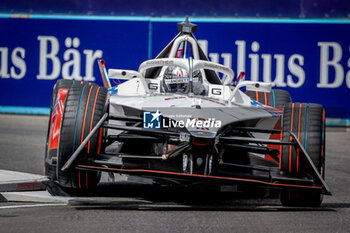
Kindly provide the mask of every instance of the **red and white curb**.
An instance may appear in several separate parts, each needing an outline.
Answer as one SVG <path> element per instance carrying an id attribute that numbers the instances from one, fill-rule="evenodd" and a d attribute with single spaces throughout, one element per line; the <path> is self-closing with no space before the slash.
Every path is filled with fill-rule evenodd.
<path id="1" fill-rule="evenodd" d="M 68 203 L 69 199 L 68 197 L 61 197 L 51 196 L 46 190 L 45 182 L 48 182 L 48 178 L 42 175 L 14 171 L 4 170 L 0 170 L 0 192 L 1 196 L 0 201 L 27 202 L 52 203 L 60 203 L 64 204 Z"/>
<path id="2" fill-rule="evenodd" d="M 2 192 L 1 194 L 7 201 L 12 202 L 22 202 L 51 203 L 57 203 L 68 204 L 69 202 L 72 198 L 71 197 L 67 197 L 53 196 L 45 190 L 46 191 L 35 191 L 15 192 Z"/>
<path id="3" fill-rule="evenodd" d="M 0 192 L 22 191 L 44 190 L 45 190 L 45 187 L 44 182 L 48 181 L 48 178 L 44 176 L 40 175 L 33 174 L 21 172 L 5 170 L 0 170 Z"/>

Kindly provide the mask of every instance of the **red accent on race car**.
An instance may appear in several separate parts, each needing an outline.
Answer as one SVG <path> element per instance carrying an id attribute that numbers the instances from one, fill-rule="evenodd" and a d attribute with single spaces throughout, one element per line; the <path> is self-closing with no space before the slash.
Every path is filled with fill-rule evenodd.
<path id="1" fill-rule="evenodd" d="M 281 146 L 279 145 L 268 144 L 267 147 L 273 149 L 278 149 L 280 153 L 278 156 L 277 154 L 278 159 L 280 160 L 281 150 L 282 152 Z M 272 134 L 270 135 L 269 139 L 274 139 L 283 141 L 282 140 L 281 135 L 282 135 L 282 131 L 281 132 L 281 134 Z M 274 129 L 281 130 L 281 118 L 280 118 L 277 122 L 274 127 Z M 266 154 L 265 157 L 265 159 L 270 159 L 268 160 L 276 161 L 275 159 L 268 154 Z"/>
<path id="2" fill-rule="evenodd" d="M 215 100 L 203 97 L 201 97 L 201 99 L 214 103 L 224 106 L 226 106 L 226 104 L 220 102 Z"/>
<path id="3" fill-rule="evenodd" d="M 88 189 L 88 172 L 86 172 L 86 189 Z"/>
<path id="4" fill-rule="evenodd" d="M 106 68 L 105 63 L 106 62 L 102 59 L 98 60 L 100 61 L 102 68 Z"/>
<path id="5" fill-rule="evenodd" d="M 244 75 L 245 77 L 245 72 L 240 72 L 240 73 L 236 81 L 235 85 L 238 85 L 239 84 L 242 79 L 243 81 Z"/>
<path id="6" fill-rule="evenodd" d="M 205 138 L 203 138 L 193 137 L 192 142 L 193 145 L 200 146 L 209 146 L 213 145 L 214 141 L 214 139 L 210 138 L 211 139 Z"/>
<path id="7" fill-rule="evenodd" d="M 81 171 L 78 171 L 78 187 L 81 188 Z"/>
<path id="8" fill-rule="evenodd" d="M 100 87 L 98 87 L 97 91 L 96 91 L 94 103 L 92 113 L 90 125 L 90 128 L 89 133 L 91 132 L 92 128 L 93 121 L 94 117 L 94 113 L 97 99 L 99 93 Z M 90 139 L 88 143 L 88 148 L 87 152 L 90 153 Z"/>
<path id="9" fill-rule="evenodd" d="M 99 132 L 98 145 L 97 154 L 100 154 L 101 153 L 101 149 L 102 135 L 102 128 L 100 128 Z"/>
<path id="10" fill-rule="evenodd" d="M 299 107 L 299 112 L 298 127 L 298 140 L 300 140 L 300 126 L 301 128 L 300 124 L 301 118 L 302 104 L 300 104 Z M 301 149 L 297 148 L 297 173 L 299 170 L 299 156 L 300 150 Z"/>
<path id="11" fill-rule="evenodd" d="M 321 153 L 321 157 L 324 157 L 324 145 L 325 147 L 324 143 L 325 141 L 324 137 L 326 136 L 322 135 L 322 140 L 323 138 L 322 142 Z M 322 124 L 323 122 L 323 130 L 322 134 L 323 133 L 325 134 L 324 130 L 325 132 L 324 126 L 325 128 L 325 111 L 323 108 Z"/>
<path id="12" fill-rule="evenodd" d="M 323 185 L 319 186 L 310 186 L 302 185 L 290 184 L 274 183 L 258 180 L 253 179 L 237 178 L 231 177 L 213 176 L 207 175 L 193 174 L 183 173 L 164 171 L 155 170 L 139 169 L 129 169 L 109 168 L 90 165 L 77 165 L 79 166 L 77 167 L 89 169 L 87 168 L 106 170 L 112 170 L 117 171 L 122 173 L 125 172 L 144 172 L 162 174 L 178 175 L 185 176 L 200 177 L 213 178 L 226 180 L 243 181 L 253 182 L 274 186 L 294 187 L 299 188 L 306 188 L 321 189 L 324 187 Z"/>
<path id="13" fill-rule="evenodd" d="M 81 143 L 83 142 L 84 136 L 85 123 L 86 119 L 87 111 L 89 104 L 91 92 L 93 88 L 93 86 L 90 86 L 90 89 L 88 95 L 88 99 L 86 104 L 84 116 L 83 121 L 82 130 L 81 139 Z"/>
<path id="14" fill-rule="evenodd" d="M 280 151 L 279 162 L 279 168 L 281 171 L 281 159 L 282 149 L 282 145 L 278 146 L 280 147 Z M 281 126 L 281 129 L 280 140 L 283 141 L 283 129 Z M 281 120 L 280 121 L 281 123 Z"/>
<path id="15" fill-rule="evenodd" d="M 293 128 L 294 114 L 294 105 L 295 105 L 293 102 L 292 106 L 291 121 L 291 127 L 290 131 L 293 132 Z M 292 149 L 292 145 L 290 145 L 289 152 L 289 172 L 291 172 L 291 161 Z M 292 136 L 290 136 L 290 141 L 292 141 Z"/>
<path id="16" fill-rule="evenodd" d="M 185 97 L 172 97 L 168 98 L 164 98 L 165 101 L 179 99 L 185 99 Z"/>
<path id="17" fill-rule="evenodd" d="M 50 123 L 50 132 L 49 137 L 48 148 L 49 150 L 56 149 L 58 148 L 59 138 L 61 125 L 63 113 L 64 113 L 64 105 L 68 91 L 68 89 L 59 89 L 57 95 L 53 111 L 52 112 Z"/>
<path id="18" fill-rule="evenodd" d="M 268 93 L 264 92 L 265 104 L 266 106 L 267 104 L 267 94 Z"/>
<path id="19" fill-rule="evenodd" d="M 259 94 L 257 90 L 256 93 L 256 101 L 259 102 Z"/>

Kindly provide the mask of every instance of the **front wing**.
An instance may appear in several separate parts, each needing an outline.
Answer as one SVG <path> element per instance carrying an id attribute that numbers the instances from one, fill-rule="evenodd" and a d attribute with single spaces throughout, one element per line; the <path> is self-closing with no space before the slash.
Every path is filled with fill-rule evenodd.
<path id="1" fill-rule="evenodd" d="M 100 127 L 121 130 L 131 132 L 141 138 L 158 141 L 160 137 L 175 141 L 180 139 L 180 133 L 155 129 L 145 129 L 134 126 L 130 126 L 109 124 L 106 120 L 110 119 L 135 122 L 143 120 L 139 118 L 119 117 L 108 117 L 107 112 L 97 124 L 91 132 L 73 154 L 62 169 L 65 170 L 72 166 L 79 170 L 87 170 L 111 172 L 117 173 L 134 175 L 156 179 L 170 179 L 181 182 L 199 182 L 221 184 L 247 185 L 266 188 L 287 189 L 306 189 L 318 191 L 324 194 L 331 195 L 329 188 L 311 160 L 310 157 L 294 134 L 289 132 L 293 140 L 289 142 L 279 140 L 267 139 L 262 139 L 251 137 L 219 137 L 217 141 L 225 141 L 225 143 L 238 144 L 243 142 L 248 143 L 264 144 L 287 145 L 291 145 L 301 150 L 311 168 L 313 174 L 306 177 L 294 177 L 286 175 L 282 175 L 278 167 L 261 165 L 257 164 L 253 165 L 245 165 L 229 163 L 225 163 L 214 175 L 208 174 L 190 174 L 184 173 L 179 169 L 172 167 L 172 161 L 168 160 L 173 154 L 167 155 L 170 157 L 123 154 L 102 154 L 94 159 L 83 160 L 79 158 L 79 154 L 92 136 Z M 264 129 L 259 129 L 248 127 L 239 127 L 240 130 L 252 132 L 277 133 L 278 130 Z M 180 143 L 179 149 L 174 149 L 173 155 L 178 154 L 187 146 Z M 124 139 L 112 134 L 107 140 L 116 141 Z M 260 149 L 256 147 L 251 148 L 255 150 Z M 261 147 L 260 151 L 267 148 Z M 239 172 L 234 172 L 236 167 Z M 250 172 L 241 172 L 241 170 Z"/>

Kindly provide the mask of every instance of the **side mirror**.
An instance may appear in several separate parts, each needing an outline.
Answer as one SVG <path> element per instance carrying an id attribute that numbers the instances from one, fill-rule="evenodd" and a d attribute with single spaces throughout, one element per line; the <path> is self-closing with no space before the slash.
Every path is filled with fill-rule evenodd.
<path id="1" fill-rule="evenodd" d="M 240 83 L 245 83 L 246 89 L 250 91 L 267 92 L 271 92 L 272 87 L 271 83 L 258 82 L 250 81 L 244 81 Z"/>
<path id="2" fill-rule="evenodd" d="M 150 92 L 149 87 L 148 89 L 147 83 L 144 77 L 138 72 L 133 70 L 115 69 L 109 69 L 108 72 L 108 76 L 112 79 L 121 79 L 130 80 L 134 78 L 138 78 L 142 84 L 144 88 L 146 94 L 149 94 Z"/>
<path id="3" fill-rule="evenodd" d="M 138 72 L 133 70 L 117 69 L 108 69 L 108 75 L 110 79 L 124 79 L 128 80 L 136 77 L 139 78 L 143 76 Z"/>
<path id="4" fill-rule="evenodd" d="M 271 83 L 258 82 L 252 81 L 240 81 L 242 82 L 238 83 L 234 90 L 233 90 L 229 99 L 229 101 L 233 101 L 232 100 L 238 90 L 243 87 L 247 87 L 245 88 L 250 91 L 267 92 L 271 92 L 272 85 L 271 84 Z"/>

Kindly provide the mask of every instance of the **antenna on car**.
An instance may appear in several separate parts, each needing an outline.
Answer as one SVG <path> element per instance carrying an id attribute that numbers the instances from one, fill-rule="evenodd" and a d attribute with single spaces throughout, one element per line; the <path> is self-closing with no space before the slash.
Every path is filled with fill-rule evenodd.
<path id="1" fill-rule="evenodd" d="M 178 30 L 183 33 L 194 33 L 196 31 L 197 27 L 197 25 L 190 22 L 189 23 L 189 18 L 187 15 L 185 21 L 182 22 L 177 24 Z"/>
<path id="2" fill-rule="evenodd" d="M 103 59 L 99 59 L 98 61 L 98 65 L 100 70 L 101 76 L 103 81 L 104 87 L 109 88 L 111 88 L 111 84 L 109 79 L 108 74 L 106 70 L 105 61 Z"/>
<path id="3" fill-rule="evenodd" d="M 190 95 L 193 95 L 193 58 L 191 57 L 187 58 L 189 59 L 189 90 L 188 90 Z"/>

